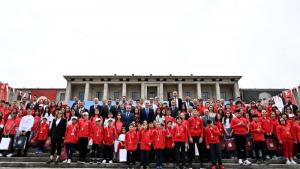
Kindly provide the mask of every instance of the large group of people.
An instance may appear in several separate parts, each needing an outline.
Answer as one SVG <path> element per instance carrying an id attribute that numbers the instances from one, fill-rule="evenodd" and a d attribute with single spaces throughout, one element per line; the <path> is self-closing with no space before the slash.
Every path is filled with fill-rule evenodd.
<path id="1" fill-rule="evenodd" d="M 100 105 L 98 98 L 93 99 L 93 104 L 88 110 L 83 102 L 74 97 L 74 103 L 69 106 L 61 102 L 34 99 L 30 101 L 23 97 L 21 101 L 10 102 L 0 101 L 0 138 L 10 137 L 13 142 L 18 136 L 26 137 L 26 142 L 23 149 L 16 149 L 12 143 L 8 150 L 0 151 L 0 156 L 10 157 L 15 156 L 27 156 L 28 147 L 35 146 L 37 154 L 45 153 L 45 148 L 50 148 L 50 156 L 47 163 L 69 163 L 73 162 L 73 153 L 79 152 L 78 163 L 112 163 L 124 155 L 124 151 L 119 151 L 125 149 L 128 168 L 134 168 L 136 161 L 140 161 L 140 168 L 149 168 L 149 163 L 155 160 L 157 169 L 163 168 L 163 163 L 173 162 L 177 168 L 192 168 L 192 164 L 199 159 L 200 167 L 203 168 L 203 163 L 210 162 L 212 169 L 225 169 L 221 159 L 226 158 L 236 159 L 240 165 L 251 165 L 249 158 L 254 158 L 256 163 L 268 164 L 269 159 L 285 158 L 287 165 L 297 164 L 294 159 L 300 157 L 300 112 L 297 107 L 288 100 L 283 110 L 279 110 L 271 99 L 266 106 L 260 101 L 252 101 L 246 104 L 240 98 L 230 99 L 228 103 L 223 100 L 216 100 L 212 99 L 204 100 L 200 98 L 192 100 L 188 95 L 184 100 L 178 97 L 175 90 L 168 101 L 162 101 L 158 98 L 151 98 L 147 100 L 140 99 L 133 101 L 128 99 L 124 96 L 118 100 L 104 99 Z M 64 148 L 67 157 L 62 162 L 61 155 Z"/>

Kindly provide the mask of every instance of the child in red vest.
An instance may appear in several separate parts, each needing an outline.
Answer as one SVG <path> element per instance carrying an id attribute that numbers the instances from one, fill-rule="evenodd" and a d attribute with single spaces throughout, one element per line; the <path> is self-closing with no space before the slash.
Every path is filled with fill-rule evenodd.
<path id="1" fill-rule="evenodd" d="M 294 132 L 296 136 L 297 143 L 298 149 L 298 159 L 300 159 L 300 119 L 299 117 L 295 124 L 294 128 Z"/>
<path id="2" fill-rule="evenodd" d="M 114 161 L 112 161 L 114 149 L 114 142 L 117 137 L 115 128 L 112 123 L 114 122 L 112 120 L 108 120 L 107 122 L 107 126 L 105 127 L 104 128 L 104 136 L 103 140 L 104 148 L 104 161 L 103 159 L 102 163 L 106 163 L 107 162 L 111 163 Z"/>
<path id="3" fill-rule="evenodd" d="M 48 137 L 49 127 L 47 117 L 43 117 L 42 121 L 37 129 L 36 135 L 37 139 L 37 153 L 39 154 L 44 153 L 44 146 L 46 141 Z"/>
<path id="4" fill-rule="evenodd" d="M 288 124 L 286 124 L 286 120 L 282 118 L 280 118 L 280 125 L 278 125 L 276 129 L 277 131 L 277 135 L 279 143 L 282 144 L 283 151 L 283 155 L 286 159 L 286 164 L 290 165 L 291 164 L 297 164 L 293 159 L 293 140 L 295 140 L 294 133 L 290 125 Z"/>
<path id="5" fill-rule="evenodd" d="M 148 127 L 147 121 L 144 121 L 143 126 L 140 130 L 139 133 L 140 151 L 141 168 L 147 169 L 151 168 L 149 166 L 149 160 L 151 147 L 152 143 L 151 136 L 151 132 Z"/>
<path id="6" fill-rule="evenodd" d="M 177 117 L 176 119 L 177 123 L 175 127 L 174 128 L 173 139 L 175 143 L 176 162 L 176 166 L 182 168 L 184 165 L 185 167 L 185 148 L 189 147 L 188 146 L 188 131 L 186 125 L 184 125 L 182 124 L 183 120 L 181 117 Z"/>
<path id="7" fill-rule="evenodd" d="M 17 118 L 17 112 L 13 112 L 11 115 L 11 118 L 6 121 L 8 122 L 6 122 L 4 127 L 3 134 L 4 136 L 8 136 L 12 140 L 14 140 L 16 133 L 16 128 L 19 126 L 20 120 L 21 119 Z M 7 155 L 5 156 L 7 157 L 11 157 L 13 156 L 14 148 L 13 144 L 10 144 L 9 150 Z"/>
<path id="8" fill-rule="evenodd" d="M 71 163 L 73 154 L 73 150 L 76 143 L 77 143 L 78 137 L 78 132 L 79 130 L 77 122 L 77 118 L 78 117 L 74 116 L 70 118 L 72 122 L 68 125 L 67 126 L 65 134 L 65 143 L 67 155 L 67 160 L 64 161 L 64 163 Z"/>
<path id="9" fill-rule="evenodd" d="M 103 142 L 104 132 L 102 124 L 102 118 L 96 118 L 95 120 L 95 124 L 92 125 L 91 138 L 93 143 L 92 146 L 92 151 L 91 155 L 92 161 L 90 162 L 98 163 L 96 162 L 100 163 L 100 146 L 101 146 Z"/>
<path id="10" fill-rule="evenodd" d="M 89 116 L 88 112 L 85 112 L 82 114 L 83 118 L 79 119 L 78 122 L 78 129 L 79 127 L 78 136 L 78 140 L 79 154 L 79 158 L 78 162 L 81 163 L 87 162 L 86 161 L 86 157 L 88 142 L 91 135 L 92 124 L 90 120 L 89 121 Z"/>
<path id="11" fill-rule="evenodd" d="M 125 147 L 127 150 L 127 163 L 130 169 L 131 167 L 132 169 L 132 165 L 135 165 L 136 159 L 135 159 L 137 147 L 138 141 L 138 135 L 135 127 L 133 123 L 131 123 L 129 127 L 129 131 L 126 133 L 125 138 Z"/>
<path id="12" fill-rule="evenodd" d="M 266 155 L 265 150 L 266 149 L 265 142 L 265 138 L 264 134 L 265 132 L 264 128 L 263 123 L 258 120 L 258 116 L 259 115 L 255 114 L 252 116 L 252 120 L 253 120 L 250 124 L 250 131 L 252 135 L 255 149 L 256 161 L 256 163 L 261 163 L 261 160 L 259 155 L 259 151 L 263 152 L 262 153 L 262 159 L 264 163 L 266 159 Z"/>
<path id="13" fill-rule="evenodd" d="M 156 161 L 156 168 L 162 168 L 163 155 L 163 151 L 165 147 L 165 143 L 166 131 L 164 127 L 164 123 L 159 123 L 161 124 L 158 124 L 156 129 L 154 130 L 152 134 L 153 142 L 153 146 L 155 151 Z"/>
<path id="14" fill-rule="evenodd" d="M 217 126 L 216 127 L 210 119 L 208 119 L 207 122 L 207 127 L 204 128 L 204 135 L 206 147 L 210 152 L 210 159 L 212 163 L 212 165 L 211 169 L 216 169 L 216 162 L 218 159 L 219 169 L 224 169 L 224 167 L 222 164 L 221 149 L 220 145 L 220 141 L 219 136 L 220 138 L 220 132 Z"/>
<path id="15" fill-rule="evenodd" d="M 174 141 L 173 139 L 174 131 L 172 127 L 173 122 L 172 121 L 168 121 L 167 123 L 165 139 L 165 144 L 164 155 L 166 162 L 166 163 L 170 162 L 171 159 L 174 160 Z"/>

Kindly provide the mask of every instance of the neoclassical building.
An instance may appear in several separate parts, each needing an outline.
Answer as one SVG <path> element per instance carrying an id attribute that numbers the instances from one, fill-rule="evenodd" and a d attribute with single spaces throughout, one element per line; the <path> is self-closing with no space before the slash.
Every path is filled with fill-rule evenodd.
<path id="1" fill-rule="evenodd" d="M 171 92 L 175 90 L 178 91 L 179 97 L 183 98 L 188 95 L 192 98 L 201 98 L 206 99 L 210 98 L 221 99 L 221 98 L 226 100 L 240 96 L 239 86 L 238 83 L 242 76 L 197 76 L 193 75 L 185 76 L 164 75 L 160 76 L 156 75 L 117 75 L 87 76 L 81 76 L 65 75 L 64 77 L 67 81 L 65 97 L 66 102 L 76 96 L 81 100 L 92 100 L 93 98 L 97 98 L 101 99 L 106 98 L 116 99 L 125 96 L 130 99 L 136 100 L 140 98 L 144 99 L 148 99 L 151 97 L 158 97 L 162 100 L 167 100 Z"/>

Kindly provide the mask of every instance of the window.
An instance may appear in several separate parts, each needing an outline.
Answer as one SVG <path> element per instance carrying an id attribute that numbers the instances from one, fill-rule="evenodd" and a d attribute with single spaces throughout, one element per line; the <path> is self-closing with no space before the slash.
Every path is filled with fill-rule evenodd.
<path id="1" fill-rule="evenodd" d="M 65 100 L 65 93 L 60 93 L 59 100 L 61 101 Z"/>
<path id="2" fill-rule="evenodd" d="M 103 98 L 103 92 L 98 92 L 100 91 L 96 92 L 96 97 L 100 100 L 104 99 Z"/>
<path id="3" fill-rule="evenodd" d="M 79 96 L 78 97 L 80 101 L 84 101 L 84 91 L 79 91 Z"/>
<path id="4" fill-rule="evenodd" d="M 149 98 L 151 98 L 152 96 L 152 98 L 156 97 L 156 92 L 150 91 L 149 94 Z"/>
<path id="5" fill-rule="evenodd" d="M 226 96 L 226 92 L 220 92 L 220 95 L 221 99 L 227 100 Z"/>
<path id="6" fill-rule="evenodd" d="M 115 92 L 113 93 L 114 99 L 116 99 L 120 97 L 120 92 Z"/>
<path id="7" fill-rule="evenodd" d="M 208 92 L 202 92 L 202 99 L 207 100 L 208 98 Z"/>
<path id="8" fill-rule="evenodd" d="M 191 97 L 191 92 L 185 92 L 185 96 L 187 96 Z"/>
<path id="9" fill-rule="evenodd" d="M 132 100 L 137 100 L 138 96 L 137 97 L 137 92 L 132 92 L 131 96 Z"/>

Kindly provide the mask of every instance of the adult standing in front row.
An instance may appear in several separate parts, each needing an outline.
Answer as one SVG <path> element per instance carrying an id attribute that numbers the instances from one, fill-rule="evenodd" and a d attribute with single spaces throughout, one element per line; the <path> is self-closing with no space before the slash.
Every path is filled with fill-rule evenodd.
<path id="1" fill-rule="evenodd" d="M 59 158 L 61 154 L 62 145 L 65 134 L 67 122 L 65 118 L 64 120 L 63 114 L 64 113 L 60 111 L 56 111 L 56 116 L 52 123 L 50 131 L 51 143 L 51 151 L 49 160 L 46 162 L 49 164 L 54 161 L 54 157 L 55 151 L 57 154 L 55 162 L 56 163 L 60 162 L 59 159 Z"/>

